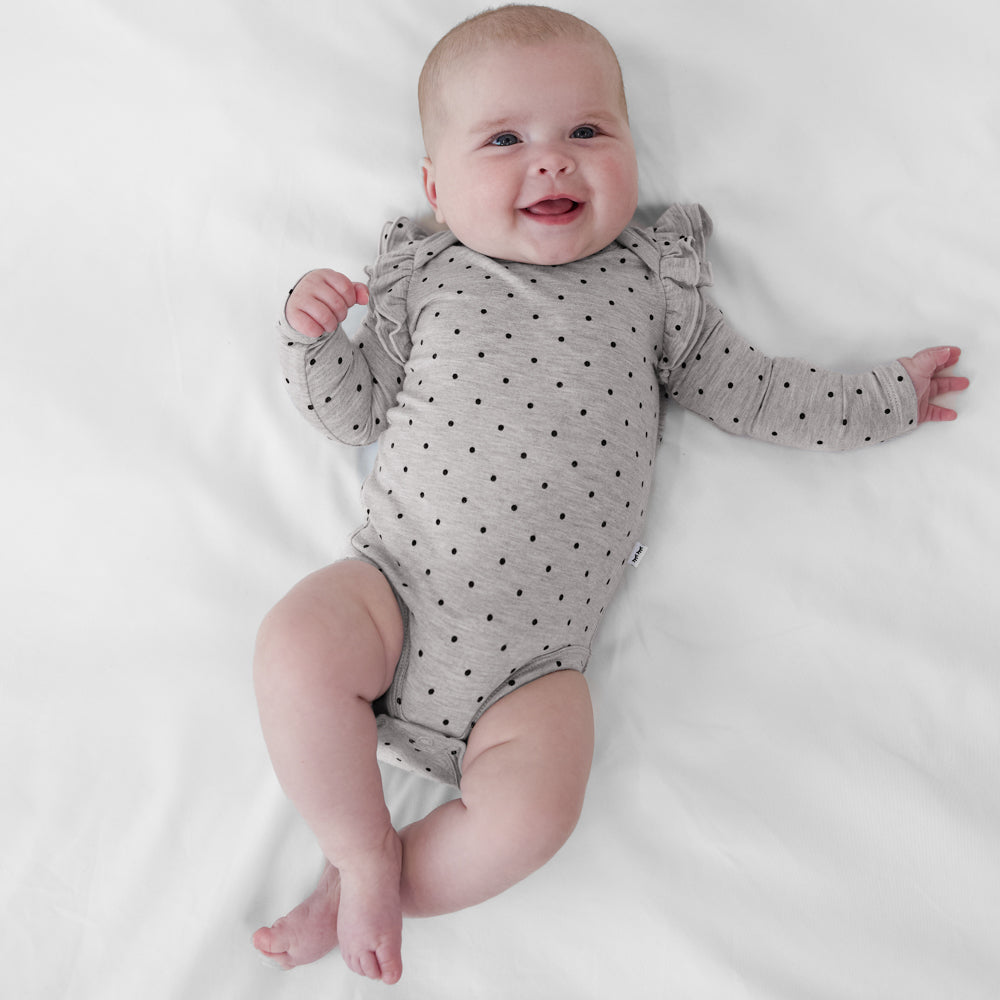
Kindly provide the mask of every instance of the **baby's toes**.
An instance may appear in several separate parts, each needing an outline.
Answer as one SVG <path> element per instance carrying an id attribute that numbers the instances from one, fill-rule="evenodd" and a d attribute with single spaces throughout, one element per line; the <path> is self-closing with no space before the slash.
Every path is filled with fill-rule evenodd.
<path id="1" fill-rule="evenodd" d="M 370 979 L 377 980 L 381 979 L 382 974 L 379 962 L 374 952 L 368 951 L 364 951 L 358 958 L 358 964 L 360 968 L 360 973 Z"/>
<path id="2" fill-rule="evenodd" d="M 394 954 L 391 948 L 379 948 L 377 952 L 369 951 L 362 952 L 356 959 L 356 971 L 370 979 L 383 982 L 389 985 L 396 983 L 401 978 L 402 968 L 401 960 L 398 953 Z"/>
<path id="3" fill-rule="evenodd" d="M 277 967 L 286 970 L 293 967 L 287 954 L 289 943 L 284 935 L 274 927 L 270 928 L 262 927 L 255 932 L 252 938 L 253 945 L 260 953 L 262 958 Z"/>
<path id="4" fill-rule="evenodd" d="M 350 969 L 355 973 L 370 979 L 383 982 L 389 985 L 399 982 L 402 972 L 402 963 L 399 948 L 391 946 L 377 946 L 375 950 L 363 950 L 352 954 L 342 951 L 343 958 Z"/>
<path id="5" fill-rule="evenodd" d="M 387 985 L 395 984 L 402 976 L 402 962 L 399 950 L 388 947 L 378 949 L 375 956 L 379 967 L 379 977 Z"/>

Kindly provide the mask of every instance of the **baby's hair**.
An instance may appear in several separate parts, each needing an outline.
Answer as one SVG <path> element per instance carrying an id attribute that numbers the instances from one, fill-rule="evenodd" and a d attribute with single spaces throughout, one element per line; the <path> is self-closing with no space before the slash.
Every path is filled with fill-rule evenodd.
<path id="1" fill-rule="evenodd" d="M 616 67 L 622 107 L 628 115 L 620 67 L 612 47 L 600 31 L 587 22 L 570 14 L 550 7 L 522 4 L 509 4 L 501 7 L 487 9 L 461 22 L 442 37 L 429 54 L 419 78 L 418 89 L 419 110 L 426 144 L 430 125 L 438 115 L 438 98 L 443 76 L 448 66 L 489 45 L 534 45 L 562 39 L 593 41 L 605 48 L 610 54 Z"/>

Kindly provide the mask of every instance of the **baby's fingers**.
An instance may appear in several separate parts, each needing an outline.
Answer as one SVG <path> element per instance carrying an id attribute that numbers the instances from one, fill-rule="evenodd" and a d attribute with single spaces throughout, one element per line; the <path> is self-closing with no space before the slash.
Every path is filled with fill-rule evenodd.
<path id="1" fill-rule="evenodd" d="M 328 317 L 329 309 L 319 308 L 313 303 L 307 308 L 302 305 L 293 305 L 291 301 L 286 305 L 285 314 L 287 323 L 297 332 L 309 337 L 319 338 L 326 331 L 331 322 Z M 331 325 L 335 327 L 335 322 Z"/>
<path id="2" fill-rule="evenodd" d="M 971 382 L 966 377 L 938 376 L 931 379 L 929 396 L 932 400 L 947 393 L 963 391 L 968 388 Z M 949 408 L 941 406 L 932 402 L 928 404 L 925 420 L 932 421 L 948 421 L 955 420 L 958 416 L 957 412 Z"/>
<path id="3" fill-rule="evenodd" d="M 957 363 L 961 355 L 961 349 L 953 346 L 939 346 L 922 350 L 909 359 L 918 373 L 926 377 L 932 377 L 936 372 L 950 367 Z"/>
<path id="4" fill-rule="evenodd" d="M 365 305 L 368 300 L 368 288 L 362 283 L 354 282 L 344 274 L 330 270 L 322 270 L 311 273 L 317 279 L 316 294 L 338 313 L 343 309 L 343 316 L 338 317 L 341 323 L 346 316 L 346 310 L 357 304 Z"/>
<path id="5" fill-rule="evenodd" d="M 925 414 L 920 422 L 929 421 L 952 421 L 956 419 L 958 415 L 956 411 L 949 408 L 943 407 L 932 403 L 927 406 Z"/>
<path id="6" fill-rule="evenodd" d="M 286 319 L 293 329 L 309 337 L 319 337 L 325 332 L 330 332 L 336 329 L 347 312 L 347 307 L 341 303 L 333 302 L 316 297 L 303 294 L 290 299 L 286 307 Z"/>
<path id="7" fill-rule="evenodd" d="M 346 319 L 349 309 L 356 304 L 365 304 L 368 300 L 367 288 L 362 284 L 353 282 L 343 274 L 331 270 L 321 269 L 309 273 L 293 288 L 286 306 L 286 317 L 292 328 L 307 336 L 317 337 L 326 332 L 332 332 Z"/>
<path id="8" fill-rule="evenodd" d="M 932 378 L 931 388 L 934 397 L 947 393 L 963 391 L 969 387 L 970 383 L 969 379 L 964 377 L 945 376 Z"/>

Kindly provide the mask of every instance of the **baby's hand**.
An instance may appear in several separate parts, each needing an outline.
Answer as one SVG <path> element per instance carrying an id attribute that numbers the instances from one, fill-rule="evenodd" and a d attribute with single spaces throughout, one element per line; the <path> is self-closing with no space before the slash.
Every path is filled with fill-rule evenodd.
<path id="1" fill-rule="evenodd" d="M 319 269 L 307 273 L 291 291 L 285 306 L 285 319 L 295 331 L 310 337 L 318 337 L 325 332 L 332 332 L 344 321 L 350 308 L 356 304 L 364 305 L 368 303 L 368 290 L 365 284 L 353 282 L 343 274 L 329 269 Z"/>
<path id="2" fill-rule="evenodd" d="M 956 347 L 943 346 L 922 350 L 912 357 L 899 359 L 913 382 L 917 395 L 919 424 L 928 421 L 951 421 L 958 417 L 954 410 L 934 405 L 933 400 L 942 394 L 966 389 L 970 383 L 966 377 L 941 376 L 939 372 L 952 366 L 958 361 L 961 351 Z"/>

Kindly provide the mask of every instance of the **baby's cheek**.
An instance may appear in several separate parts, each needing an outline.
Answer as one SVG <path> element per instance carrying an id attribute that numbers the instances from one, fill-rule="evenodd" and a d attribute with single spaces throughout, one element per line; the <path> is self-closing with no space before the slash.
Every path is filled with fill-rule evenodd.
<path id="1" fill-rule="evenodd" d="M 608 191 L 616 201 L 619 213 L 627 216 L 626 225 L 630 222 L 637 206 L 638 198 L 638 189 L 637 170 L 634 162 L 618 162 L 611 166 Z"/>

